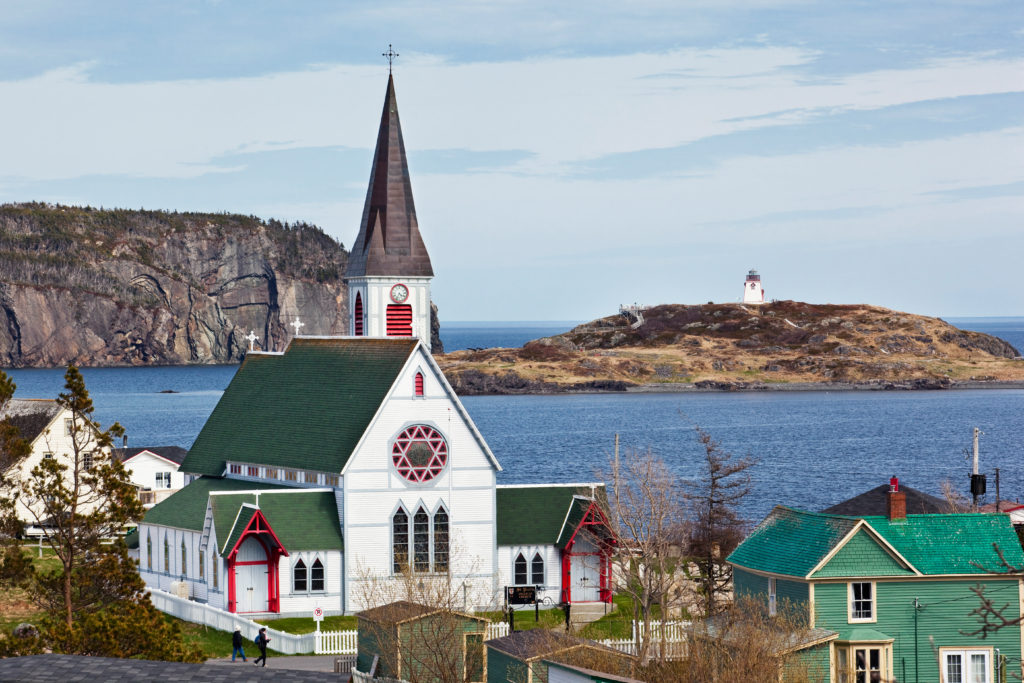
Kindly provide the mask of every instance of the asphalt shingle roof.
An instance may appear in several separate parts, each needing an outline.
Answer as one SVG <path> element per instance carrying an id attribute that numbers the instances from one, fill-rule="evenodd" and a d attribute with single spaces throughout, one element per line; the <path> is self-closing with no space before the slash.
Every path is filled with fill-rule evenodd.
<path id="1" fill-rule="evenodd" d="M 258 494 L 218 495 L 210 496 L 220 553 L 224 555 L 232 549 L 258 508 L 285 549 L 290 552 L 308 550 L 343 549 L 343 538 L 334 494 L 329 491 L 305 491 L 292 489 L 262 492 Z"/>
<path id="2" fill-rule="evenodd" d="M 144 451 L 148 451 L 180 465 L 183 461 L 187 454 L 186 449 L 176 446 L 150 446 L 146 447 L 126 448 L 118 448 L 112 449 L 113 455 L 123 462 L 131 458 Z"/>
<path id="3" fill-rule="evenodd" d="M 804 577 L 839 544 L 861 519 L 921 573 L 927 575 L 962 574 L 983 574 L 988 572 L 974 563 L 996 572 L 1000 561 L 992 545 L 998 545 L 1009 564 L 1024 565 L 1024 553 L 1007 515 L 962 514 L 939 514 L 907 515 L 906 519 L 893 521 L 883 515 L 859 518 L 811 512 L 777 506 L 728 558 L 729 562 L 745 568 L 786 575 Z"/>
<path id="4" fill-rule="evenodd" d="M 821 511 L 828 514 L 836 514 L 852 516 L 868 516 L 887 515 L 890 490 L 889 484 L 883 484 L 825 509 Z M 906 496 L 906 514 L 938 514 L 950 512 L 950 505 L 943 500 L 900 483 L 900 489 Z"/>
<path id="5" fill-rule="evenodd" d="M 273 660 L 270 668 L 257 668 L 239 662 L 237 667 L 225 664 L 200 664 L 72 655 L 47 654 L 0 659 L 0 680 L 45 683 L 69 683 L 77 681 L 172 681 L 202 683 L 249 681 L 274 681 L 278 683 L 298 683 L 310 681 L 330 681 L 336 683 L 340 680 L 339 674 L 304 670 L 286 670 L 287 658 L 280 662 Z"/>
<path id="6" fill-rule="evenodd" d="M 271 490 L 286 488 L 278 485 L 214 477 L 201 477 L 170 496 L 146 512 L 142 522 L 146 523 L 200 531 L 203 529 L 207 500 L 211 491 Z"/>
<path id="7" fill-rule="evenodd" d="M 249 354 L 201 431 L 180 469 L 186 472 L 216 476 L 223 475 L 227 460 L 276 466 L 303 468 L 339 474 L 418 342 L 414 339 L 297 338 L 293 339 L 283 355 Z"/>
<path id="8" fill-rule="evenodd" d="M 62 409 L 54 399 L 10 399 L 0 413 L 0 420 L 7 420 L 14 426 L 18 428 L 20 437 L 31 443 L 41 435 L 43 431 Z"/>
<path id="9" fill-rule="evenodd" d="M 568 515 L 574 507 L 574 495 L 590 497 L 592 489 L 589 485 L 566 485 L 562 486 L 523 486 L 496 487 L 497 526 L 497 545 L 550 545 L 566 539 L 558 538 Z M 594 492 L 600 500 L 604 495 L 604 485 L 598 485 Z"/>

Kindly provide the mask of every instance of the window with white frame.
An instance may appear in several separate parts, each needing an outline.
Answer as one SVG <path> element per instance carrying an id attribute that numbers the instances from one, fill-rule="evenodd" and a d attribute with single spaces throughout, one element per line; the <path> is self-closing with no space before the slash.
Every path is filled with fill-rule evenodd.
<path id="1" fill-rule="evenodd" d="M 449 517 L 446 510 L 442 505 L 435 513 L 433 519 L 433 571 L 443 573 L 448 571 L 449 563 Z"/>
<path id="2" fill-rule="evenodd" d="M 777 613 L 777 583 L 775 577 L 768 577 L 768 599 L 769 615 L 774 617 Z"/>
<path id="3" fill-rule="evenodd" d="M 152 571 L 153 567 L 153 555 L 152 538 L 152 534 L 148 533 L 146 537 L 147 570 Z"/>
<path id="4" fill-rule="evenodd" d="M 308 587 L 307 576 L 307 568 L 305 562 L 300 558 L 296 563 L 293 569 L 293 592 L 306 592 Z"/>
<path id="5" fill-rule="evenodd" d="M 413 518 L 413 571 L 419 573 L 430 572 L 430 519 L 424 508 L 420 506 Z"/>
<path id="6" fill-rule="evenodd" d="M 317 557 L 314 561 L 310 569 L 310 588 L 311 592 L 323 592 L 325 589 L 325 577 L 324 566 L 321 560 Z"/>
<path id="7" fill-rule="evenodd" d="M 540 552 L 536 552 L 531 562 L 531 578 L 530 583 L 536 586 L 543 586 L 545 583 L 544 561 Z"/>
<path id="8" fill-rule="evenodd" d="M 394 514 L 392 522 L 393 564 L 393 574 L 399 574 L 408 570 L 409 523 L 408 515 L 404 509 L 400 508 Z"/>
<path id="9" fill-rule="evenodd" d="M 851 582 L 848 589 L 849 617 L 849 622 L 876 622 L 875 607 L 875 582 Z"/>
<path id="10" fill-rule="evenodd" d="M 169 541 L 166 535 L 165 536 L 163 546 L 164 572 L 169 574 L 170 570 L 170 558 Z"/>
<path id="11" fill-rule="evenodd" d="M 167 489 L 171 488 L 171 472 L 156 472 L 155 477 L 155 489 Z"/>
<path id="12" fill-rule="evenodd" d="M 873 683 L 890 680 L 891 676 L 888 667 L 888 646 L 882 645 L 844 645 L 835 647 L 836 658 L 835 669 L 836 675 L 835 679 L 836 683 Z"/>
<path id="13" fill-rule="evenodd" d="M 202 581 L 205 577 L 205 552 L 202 550 L 198 550 L 198 578 Z"/>
<path id="14" fill-rule="evenodd" d="M 436 572 L 441 574 L 449 570 L 449 514 L 443 506 L 439 506 L 432 517 L 421 504 L 411 520 L 403 507 L 398 508 L 392 518 L 393 573 L 397 574 L 409 570 L 418 573 Z"/>
<path id="15" fill-rule="evenodd" d="M 88 471 L 92 469 L 93 463 L 93 451 L 87 451 L 83 453 L 82 466 L 83 470 Z"/>
<path id="16" fill-rule="evenodd" d="M 941 648 L 940 651 L 945 683 L 991 683 L 991 651 L 969 649 L 957 650 Z"/>
<path id="17" fill-rule="evenodd" d="M 219 590 L 219 567 L 216 554 L 215 553 L 212 557 L 211 578 L 212 576 L 212 586 L 214 590 Z"/>
<path id="18" fill-rule="evenodd" d="M 527 567 L 527 561 L 523 554 L 519 553 L 514 561 L 514 585 L 526 585 L 528 582 Z"/>
<path id="19" fill-rule="evenodd" d="M 72 418 L 64 418 L 64 430 L 65 436 L 72 436 L 74 429 L 74 422 Z"/>
<path id="20" fill-rule="evenodd" d="M 187 576 L 187 557 L 186 544 L 184 539 L 182 539 L 180 548 L 181 556 L 181 562 L 180 567 L 181 573 L 183 577 Z"/>

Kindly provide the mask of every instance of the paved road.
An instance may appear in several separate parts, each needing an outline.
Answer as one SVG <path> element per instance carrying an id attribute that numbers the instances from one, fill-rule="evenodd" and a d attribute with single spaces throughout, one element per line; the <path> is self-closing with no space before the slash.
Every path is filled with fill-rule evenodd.
<path id="1" fill-rule="evenodd" d="M 338 655 L 308 656 L 299 655 L 295 656 L 276 656 L 270 655 L 267 660 L 267 669 L 291 670 L 326 672 L 334 673 L 334 661 Z M 230 657 L 210 659 L 205 664 L 212 665 L 224 665 L 237 667 L 241 670 L 253 667 L 254 657 L 248 656 L 248 662 L 244 662 L 240 659 L 232 662 Z"/>

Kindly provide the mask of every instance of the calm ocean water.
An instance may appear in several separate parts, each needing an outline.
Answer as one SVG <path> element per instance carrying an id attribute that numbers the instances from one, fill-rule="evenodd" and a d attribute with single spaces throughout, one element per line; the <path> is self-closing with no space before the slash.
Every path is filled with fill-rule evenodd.
<path id="1" fill-rule="evenodd" d="M 620 434 L 622 453 L 651 450 L 665 459 L 681 478 L 695 476 L 701 454 L 692 427 L 698 424 L 734 454 L 756 456 L 761 463 L 752 470 L 755 491 L 743 508 L 748 518 L 759 519 L 777 503 L 817 510 L 885 482 L 895 473 L 907 484 L 934 494 L 946 478 L 965 491 L 972 427 L 981 427 L 982 469 L 990 473 L 1000 467 L 1003 498 L 1024 497 L 1024 389 L 924 392 L 816 392 L 725 394 L 657 394 L 485 397 L 468 397 L 462 400 L 505 470 L 498 475 L 501 484 L 597 479 L 611 456 L 615 432 Z M 116 420 L 127 428 L 130 445 L 191 445 L 236 370 L 236 366 L 110 368 L 82 370 L 100 421 L 104 426 Z M 526 340 L 567 330 L 573 323 L 494 324 L 492 336 L 480 325 L 453 326 L 445 336 L 446 347 L 518 346 Z M 18 386 L 17 397 L 54 397 L 62 388 L 62 370 L 9 370 Z M 1024 348 L 1024 318 L 959 321 L 960 326 L 1002 336 L 1020 349 Z M 989 498 L 994 497 L 994 482 L 990 475 Z"/>

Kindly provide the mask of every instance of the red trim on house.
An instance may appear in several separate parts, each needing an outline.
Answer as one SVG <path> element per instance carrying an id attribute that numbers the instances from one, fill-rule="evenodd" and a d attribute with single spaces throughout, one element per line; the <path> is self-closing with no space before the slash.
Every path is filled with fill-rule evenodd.
<path id="1" fill-rule="evenodd" d="M 563 551 L 562 562 L 562 602 L 572 604 L 571 565 L 571 558 L 589 556 L 600 558 L 599 564 L 600 570 L 599 601 L 611 604 L 612 594 L 610 582 L 611 572 L 611 554 L 616 541 L 604 512 L 596 502 L 591 501 L 581 521 L 574 530 Z M 572 551 L 578 534 L 583 528 L 592 526 L 605 528 L 606 532 L 604 540 L 599 534 L 595 534 L 598 546 L 598 552 L 582 552 L 576 553 Z"/>
<path id="2" fill-rule="evenodd" d="M 354 308 L 354 336 L 364 336 L 364 317 L 363 304 L 360 292 L 357 292 Z"/>
<path id="3" fill-rule="evenodd" d="M 228 578 L 228 612 L 237 613 L 236 567 L 251 565 L 267 565 L 267 592 L 268 602 L 267 611 L 280 613 L 279 568 L 279 558 L 289 556 L 287 551 L 260 510 L 255 509 L 250 520 L 227 556 Z M 251 535 L 264 549 L 266 561 L 237 561 L 237 555 L 243 541 Z M 269 548 L 266 540 L 272 540 L 273 544 Z"/>

